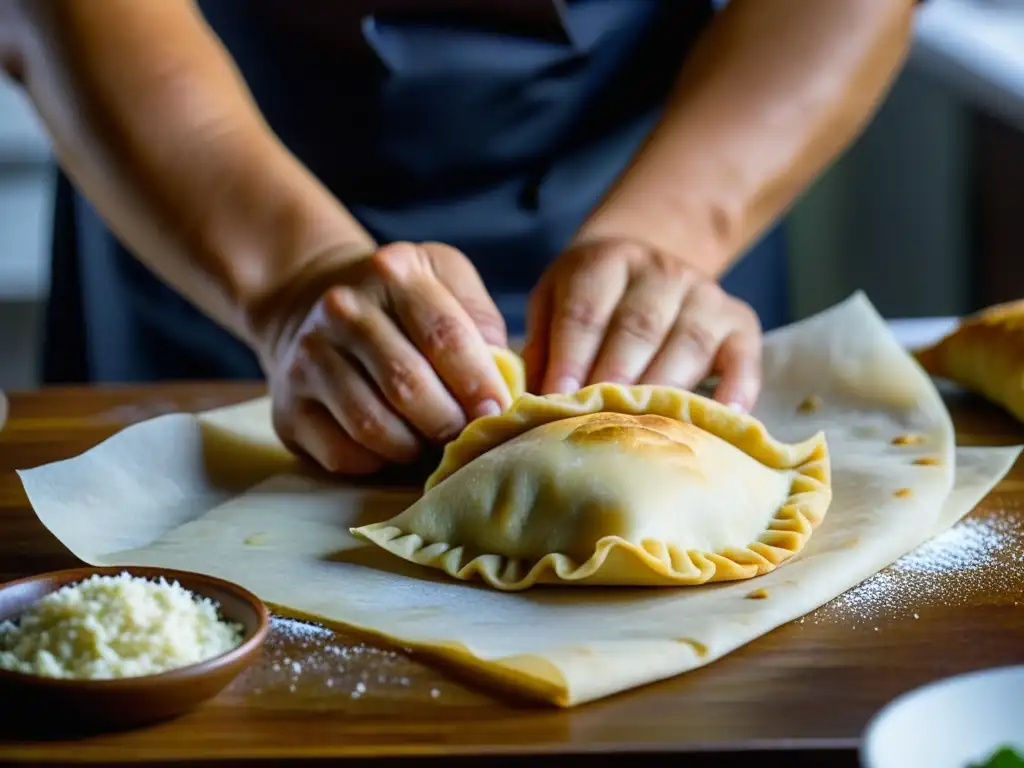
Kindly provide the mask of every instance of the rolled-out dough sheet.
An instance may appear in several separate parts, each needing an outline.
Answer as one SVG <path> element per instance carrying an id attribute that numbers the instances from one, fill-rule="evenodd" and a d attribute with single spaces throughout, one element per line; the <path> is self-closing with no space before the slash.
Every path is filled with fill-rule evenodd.
<path id="1" fill-rule="evenodd" d="M 494 682 L 562 706 L 574 705 L 697 668 L 835 598 L 959 520 L 1009 471 L 1021 448 L 956 448 L 949 415 L 932 383 L 896 341 L 865 297 L 859 293 L 825 312 L 769 334 L 765 346 L 765 388 L 756 413 L 778 439 L 796 441 L 824 428 L 832 454 L 834 500 L 827 517 L 802 553 L 778 570 L 750 581 L 685 588 L 645 589 L 537 588 L 513 595 L 447 579 L 444 574 L 408 563 L 350 537 L 348 528 L 391 517 L 418 496 L 415 488 L 374 488 L 306 474 L 273 436 L 266 399 L 196 415 L 167 415 L 130 427 L 79 457 L 19 473 L 38 518 L 77 556 L 93 565 L 151 565 L 203 572 L 236 581 L 285 611 L 351 627 L 451 660 Z M 803 413 L 799 405 L 808 397 L 820 398 L 820 409 Z M 919 434 L 921 443 L 896 446 L 894 436 Z M 765 599 L 747 597 L 755 589 L 765 589 Z"/>

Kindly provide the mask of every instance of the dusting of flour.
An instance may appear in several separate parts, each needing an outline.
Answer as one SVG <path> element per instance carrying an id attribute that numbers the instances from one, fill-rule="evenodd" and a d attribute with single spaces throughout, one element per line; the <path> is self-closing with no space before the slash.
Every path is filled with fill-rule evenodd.
<path id="1" fill-rule="evenodd" d="M 1003 510 L 984 518 L 968 518 L 909 553 L 889 567 L 840 596 L 799 622 L 865 624 L 875 629 L 877 620 L 887 618 L 919 618 L 918 610 L 937 605 L 951 607 L 967 604 L 980 593 L 1004 591 L 1019 582 L 1019 575 L 1024 566 L 1024 546 L 1021 521 Z"/>
<path id="2" fill-rule="evenodd" d="M 269 634 L 264 645 L 262 662 L 252 668 L 235 683 L 234 690 L 251 696 L 268 695 L 278 697 L 283 693 L 301 691 L 305 699 L 335 699 L 339 697 L 355 700 L 368 696 L 385 696 L 403 693 L 408 695 L 413 685 L 411 664 L 402 654 L 358 642 L 348 642 L 326 627 L 316 624 L 273 615 Z M 441 687 L 426 687 L 422 694 L 431 699 L 439 699 L 442 693 Z"/>

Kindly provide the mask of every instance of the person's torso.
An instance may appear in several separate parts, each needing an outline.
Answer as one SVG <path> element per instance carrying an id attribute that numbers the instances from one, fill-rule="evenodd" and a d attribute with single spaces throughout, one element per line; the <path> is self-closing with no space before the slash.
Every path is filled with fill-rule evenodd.
<path id="1" fill-rule="evenodd" d="M 522 332 L 524 297 L 639 147 L 658 117 L 691 45 L 713 15 L 712 0 L 457 0 L 198 0 L 205 18 L 233 57 L 271 128 L 379 241 L 435 240 L 461 248 L 475 264 L 515 332 Z M 122 247 L 81 197 L 74 207 L 84 333 L 91 379 L 128 381 L 161 378 L 246 378 L 260 375 L 251 353 L 162 282 Z"/>
<path id="2" fill-rule="evenodd" d="M 444 241 L 467 252 L 494 291 L 527 291 L 630 158 L 658 115 L 691 43 L 711 14 L 710 3 L 654 0 L 313 0 L 297 3 L 286 0 L 200 0 L 205 17 L 233 55 L 274 131 L 381 242 L 402 239 Z"/>

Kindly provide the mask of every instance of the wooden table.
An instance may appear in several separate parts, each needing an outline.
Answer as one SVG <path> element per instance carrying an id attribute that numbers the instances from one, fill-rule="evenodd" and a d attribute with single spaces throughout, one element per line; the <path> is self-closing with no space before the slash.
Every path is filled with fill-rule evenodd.
<path id="1" fill-rule="evenodd" d="M 856 765 L 857 740 L 869 718 L 893 696 L 936 678 L 984 667 L 1024 662 L 1024 464 L 1020 463 L 970 517 L 979 532 L 969 547 L 984 563 L 955 574 L 942 569 L 940 561 L 893 569 L 804 619 L 787 625 L 709 666 L 684 676 L 565 712 L 501 702 L 414 661 L 361 646 L 357 638 L 336 635 L 311 639 L 278 632 L 268 647 L 267 658 L 201 710 L 180 720 L 135 732 L 95 736 L 71 742 L 0 736 L 0 762 L 152 762 L 197 764 L 263 758 L 274 762 L 367 758 L 416 758 L 429 764 L 458 765 L 457 756 L 482 757 L 481 764 L 503 765 L 517 755 L 530 763 L 575 764 L 594 752 L 642 753 L 650 764 L 665 761 L 720 765 L 749 764 L 750 750 L 786 753 L 788 765 Z M 0 435 L 0 580 L 75 565 L 76 561 L 35 519 L 13 470 L 76 455 L 129 424 L 173 410 L 200 410 L 257 396 L 261 389 L 249 385 L 191 384 L 148 388 L 62 389 L 10 394 L 10 420 Z M 973 400 L 951 404 L 961 444 L 1013 444 L 1024 441 L 1024 432 L 998 410 Z"/>

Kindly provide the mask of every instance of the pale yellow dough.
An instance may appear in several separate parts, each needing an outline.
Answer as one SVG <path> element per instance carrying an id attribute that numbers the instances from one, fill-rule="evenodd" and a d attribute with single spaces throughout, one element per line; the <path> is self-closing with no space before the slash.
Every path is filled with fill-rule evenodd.
<path id="1" fill-rule="evenodd" d="M 525 392 L 526 388 L 525 381 L 525 367 L 521 358 L 514 352 L 506 348 L 496 347 L 491 347 L 492 357 L 510 392 L 513 401 Z"/>
<path id="2" fill-rule="evenodd" d="M 409 561 L 440 570 L 463 581 L 479 578 L 499 590 L 522 590 L 540 583 L 585 585 L 678 586 L 744 579 L 770 572 L 801 550 L 825 515 L 831 500 L 829 453 L 822 432 L 796 445 L 775 441 L 759 421 L 698 395 L 667 387 L 598 384 L 571 395 L 521 396 L 506 414 L 474 420 L 447 448 L 420 501 L 388 520 L 351 529 L 353 534 Z"/>

